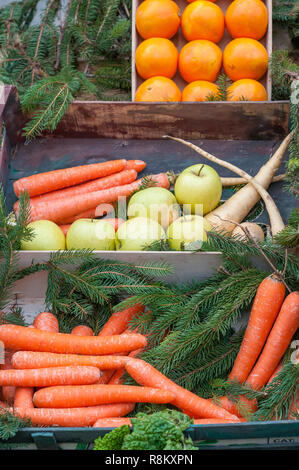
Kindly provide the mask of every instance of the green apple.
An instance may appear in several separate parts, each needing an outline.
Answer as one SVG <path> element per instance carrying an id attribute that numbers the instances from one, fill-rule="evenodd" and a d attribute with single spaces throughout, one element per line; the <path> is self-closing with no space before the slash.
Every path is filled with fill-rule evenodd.
<path id="1" fill-rule="evenodd" d="M 66 235 L 66 243 L 67 249 L 89 249 L 102 251 L 113 250 L 115 249 L 115 232 L 114 228 L 110 223 L 103 220 L 99 220 L 86 218 L 82 218 L 73 222 Z"/>
<path id="2" fill-rule="evenodd" d="M 119 227 L 116 233 L 116 249 L 124 251 L 139 251 L 143 250 L 145 246 L 162 239 L 167 238 L 164 230 L 160 224 L 154 220 L 146 217 L 135 217 L 128 220 Z"/>
<path id="3" fill-rule="evenodd" d="M 185 169 L 177 178 L 174 189 L 175 196 L 179 204 L 183 205 L 190 205 L 190 209 L 188 213 L 187 206 L 185 208 L 184 213 L 204 215 L 212 211 L 219 203 L 222 192 L 222 185 L 220 177 L 216 171 L 211 166 L 204 164 L 196 164 Z"/>
<path id="4" fill-rule="evenodd" d="M 165 229 L 175 220 L 180 216 L 180 207 L 173 193 L 165 188 L 157 187 L 152 187 L 136 192 L 130 199 L 128 206 L 127 214 L 129 218 L 136 217 L 147 217 L 152 219 L 159 223 Z"/>
<path id="5" fill-rule="evenodd" d="M 212 226 L 202 217 L 198 215 L 185 215 L 174 221 L 172 225 L 168 227 L 167 234 L 168 240 L 170 247 L 174 250 L 181 251 L 183 243 L 183 249 L 187 250 L 195 246 L 199 247 L 203 241 L 207 241 L 207 236 L 206 231 L 212 230 Z"/>
<path id="6" fill-rule="evenodd" d="M 33 229 L 33 238 L 30 240 L 21 240 L 21 250 L 43 251 L 52 250 L 65 250 L 65 236 L 59 226 L 53 222 L 48 220 L 40 220 L 29 223 L 27 227 Z"/>

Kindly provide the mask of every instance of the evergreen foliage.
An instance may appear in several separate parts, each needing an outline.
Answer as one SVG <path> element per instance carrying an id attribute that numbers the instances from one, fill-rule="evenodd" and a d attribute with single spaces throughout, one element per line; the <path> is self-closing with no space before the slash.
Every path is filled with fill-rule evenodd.
<path id="1" fill-rule="evenodd" d="M 28 139 L 39 136 L 43 130 L 53 131 L 75 97 L 97 100 L 129 99 L 130 87 L 130 34 L 131 0 L 48 0 L 38 22 L 35 16 L 41 0 L 21 0 L 0 8 L 0 81 L 17 86 L 24 112 L 33 113 L 32 119 L 25 125 L 24 132 Z"/>

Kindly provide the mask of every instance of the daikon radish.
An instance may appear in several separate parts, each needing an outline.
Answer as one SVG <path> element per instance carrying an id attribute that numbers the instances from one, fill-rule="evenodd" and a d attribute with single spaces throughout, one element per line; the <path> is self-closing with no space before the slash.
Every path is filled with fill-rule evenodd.
<path id="1" fill-rule="evenodd" d="M 239 168 L 212 155 L 195 145 L 182 139 L 169 136 L 164 136 L 179 142 L 189 147 L 207 159 L 224 167 L 232 171 L 249 182 L 245 187 L 241 189 L 224 203 L 205 216 L 206 220 L 210 222 L 213 227 L 227 233 L 231 233 L 237 224 L 233 222 L 240 223 L 259 200 L 262 197 L 269 215 L 272 233 L 273 236 L 284 228 L 284 223 L 273 199 L 266 190 L 270 184 L 273 177 L 280 165 L 284 154 L 293 136 L 292 131 L 283 141 L 272 157 L 268 161 L 260 170 L 254 178 Z"/>

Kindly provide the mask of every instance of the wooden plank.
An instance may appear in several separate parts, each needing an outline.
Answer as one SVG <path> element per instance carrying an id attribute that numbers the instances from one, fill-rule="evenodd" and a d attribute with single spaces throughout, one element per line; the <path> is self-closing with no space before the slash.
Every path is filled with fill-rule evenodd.
<path id="1" fill-rule="evenodd" d="M 53 135 L 60 137 L 71 137 L 92 138 L 97 137 L 127 139 L 160 139 L 165 134 L 172 134 L 185 139 L 252 140 L 270 140 L 284 137 L 288 133 L 290 105 L 288 101 L 270 102 L 234 102 L 229 104 L 224 102 L 171 103 L 94 102 L 74 101 L 61 121 Z"/>
<path id="2" fill-rule="evenodd" d="M 135 55 L 137 47 L 143 40 L 136 31 L 135 22 L 137 9 L 143 0 L 133 0 L 132 5 L 132 101 L 134 101 L 136 91 L 138 87 L 144 80 L 137 74 L 135 66 Z M 272 51 L 272 0 L 263 0 L 268 10 L 268 27 L 266 35 L 259 41 L 265 46 L 270 58 Z M 181 27 L 178 32 L 171 40 L 180 52 L 182 48 L 187 42 L 182 33 Z M 265 76 L 260 81 L 266 87 L 269 102 L 271 99 L 271 76 L 269 68 Z M 221 49 L 223 51 L 225 47 L 232 39 L 226 28 L 224 35 L 218 45 Z M 187 85 L 178 72 L 177 72 L 173 79 L 180 89 L 181 91 Z M 217 4 L 225 14 L 228 7 L 231 3 L 231 0 L 218 0 Z M 188 5 L 185 0 L 174 0 L 179 7 L 182 13 Z M 224 73 L 223 66 L 220 73 Z"/>

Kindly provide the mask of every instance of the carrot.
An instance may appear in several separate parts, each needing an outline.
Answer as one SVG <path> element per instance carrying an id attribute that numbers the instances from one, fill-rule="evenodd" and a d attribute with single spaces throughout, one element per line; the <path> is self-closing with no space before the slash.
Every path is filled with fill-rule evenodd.
<path id="1" fill-rule="evenodd" d="M 238 403 L 231 400 L 226 396 L 221 397 L 217 397 L 215 401 L 211 399 L 208 400 L 212 401 L 222 407 L 229 412 L 241 418 L 247 415 L 256 411 L 257 409 L 257 404 L 256 400 L 250 400 L 243 396 L 238 396 Z"/>
<path id="2" fill-rule="evenodd" d="M 33 199 L 30 200 L 30 216 L 32 221 L 44 219 L 56 222 L 64 221 L 73 216 L 81 212 L 89 210 L 94 208 L 98 205 L 104 203 L 116 202 L 120 197 L 129 197 L 133 192 L 139 188 L 142 183 L 142 179 L 141 179 L 129 184 L 78 195 L 61 199 L 57 199 L 54 201 L 36 201 Z M 161 174 L 151 176 L 158 186 L 168 188 L 170 184 L 168 177 L 165 173 L 159 173 Z M 16 213 L 18 213 L 18 207 L 14 207 Z"/>
<path id="3" fill-rule="evenodd" d="M 285 287 L 282 281 L 272 274 L 263 280 L 258 287 L 252 307 L 249 320 L 241 346 L 229 376 L 229 380 L 235 380 L 242 383 L 246 380 L 260 353 L 265 343 L 267 337 L 282 305 L 285 295 Z"/>
<path id="4" fill-rule="evenodd" d="M 126 166 L 126 160 L 123 159 L 119 160 L 107 161 L 99 163 L 84 165 L 41 173 L 22 178 L 13 183 L 13 188 L 16 195 L 18 197 L 22 191 L 27 191 L 30 195 L 32 197 L 36 196 L 63 188 L 76 185 L 88 181 L 103 177 L 122 171 Z"/>
<path id="5" fill-rule="evenodd" d="M 37 369 L 29 369 L 23 370 L 13 369 L 2 371 L 0 371 L 0 385 L 9 385 L 25 387 L 46 387 L 56 385 L 69 385 L 74 384 L 78 385 L 83 384 L 94 384 L 100 377 L 100 372 L 98 368 L 91 366 L 80 366 L 74 365 L 72 366 L 56 367 Z"/>
<path id="6" fill-rule="evenodd" d="M 124 224 L 124 220 L 120 218 L 109 218 L 104 217 L 106 218 L 101 219 L 109 223 L 114 227 L 115 231 L 117 231 L 119 227 L 123 222 Z"/>
<path id="7" fill-rule="evenodd" d="M 82 336 L 93 336 L 93 330 L 89 327 L 85 325 L 78 325 L 72 329 L 71 334 Z"/>
<path id="8" fill-rule="evenodd" d="M 116 186 L 120 186 L 131 183 L 136 180 L 137 176 L 137 172 L 133 169 L 131 170 L 124 170 L 118 173 L 116 173 L 84 183 L 66 188 L 54 191 L 32 198 L 35 201 L 53 201 L 57 199 L 73 196 L 110 188 Z"/>
<path id="9" fill-rule="evenodd" d="M 120 311 L 112 313 L 112 314 L 98 335 L 99 336 L 104 336 L 117 335 L 123 333 L 126 328 L 127 328 L 128 324 L 133 317 L 144 311 L 144 306 L 140 304 L 136 304 L 136 305 Z"/>
<path id="10" fill-rule="evenodd" d="M 79 219 L 86 218 L 91 218 L 91 219 L 95 218 L 96 207 L 94 208 L 93 208 L 83 212 L 81 212 L 68 218 L 59 221 L 59 225 L 70 225 L 75 221 Z"/>
<path id="11" fill-rule="evenodd" d="M 174 393 L 156 388 L 125 385 L 105 385 L 93 384 L 91 385 L 82 385 L 52 386 L 40 389 L 34 395 L 33 400 L 35 407 L 48 408 L 46 407 L 59 408 L 85 406 L 90 406 L 123 402 L 158 403 L 164 404 L 169 403 L 174 399 Z"/>
<path id="12" fill-rule="evenodd" d="M 99 418 L 93 425 L 93 427 L 104 428 L 109 427 L 107 428 L 111 428 L 120 427 L 126 425 L 131 426 L 132 424 L 131 419 L 129 418 L 125 418 L 117 417 L 115 418 Z"/>
<path id="13" fill-rule="evenodd" d="M 12 355 L 12 366 L 16 369 L 32 369 L 54 367 L 59 367 L 71 365 L 82 365 L 98 367 L 101 370 L 113 370 L 125 367 L 127 356 L 113 355 L 98 356 L 75 354 L 60 354 L 48 352 L 18 351 Z"/>
<path id="14" fill-rule="evenodd" d="M 33 324 L 34 328 L 45 331 L 59 332 L 59 326 L 58 321 L 56 316 L 50 312 L 40 312 L 35 318 Z"/>
<path id="15" fill-rule="evenodd" d="M 146 163 L 144 161 L 140 160 L 127 160 L 126 167 L 126 169 L 133 169 L 138 172 L 140 172 L 146 167 Z"/>
<path id="16" fill-rule="evenodd" d="M 128 373 L 141 385 L 153 387 L 158 387 L 171 392 L 175 395 L 175 399 L 170 403 L 180 409 L 184 409 L 189 411 L 196 416 L 204 418 L 231 419 L 235 421 L 239 421 L 238 417 L 233 415 L 222 408 L 210 402 L 179 386 L 165 376 L 152 366 L 141 359 L 128 358 L 125 367 Z"/>
<path id="17" fill-rule="evenodd" d="M 72 224 L 59 224 L 60 229 L 63 231 L 64 235 L 66 235 L 71 225 Z"/>
<path id="18" fill-rule="evenodd" d="M 125 368 L 120 368 L 122 369 L 117 369 L 113 374 L 108 382 L 109 385 L 114 384 L 114 385 L 121 384 L 122 382 L 122 378 L 125 372 Z M 130 352 L 128 356 L 134 358 L 141 354 L 143 350 L 143 348 L 138 348 L 140 349 Z"/>
<path id="19" fill-rule="evenodd" d="M 267 339 L 265 346 L 254 367 L 248 377 L 246 383 L 253 388 L 258 390 L 266 384 L 281 360 L 293 337 L 299 326 L 299 292 L 292 292 L 285 299 L 272 329 Z"/>
<path id="20" fill-rule="evenodd" d="M 14 398 L 16 390 L 16 386 L 7 385 L 9 386 L 3 386 L 2 389 L 2 396 L 4 401 L 11 405 L 14 403 Z M 12 357 L 14 353 L 14 351 L 9 350 L 5 350 L 5 355 L 4 362 L 5 363 L 0 365 L 0 369 L 4 371 L 5 370 L 10 370 L 12 367 Z"/>
<path id="21" fill-rule="evenodd" d="M 18 416 L 31 419 L 32 423 L 43 426 L 53 426 L 76 427 L 80 427 L 93 426 L 96 420 L 101 418 L 116 417 L 124 416 L 133 411 L 135 405 L 131 403 L 118 403 L 116 404 L 109 404 L 91 407 L 67 408 L 63 409 L 47 408 L 39 408 L 31 409 L 17 408 L 13 410 Z"/>
<path id="22" fill-rule="evenodd" d="M 274 201 L 266 190 L 270 184 L 273 177 L 280 165 L 293 135 L 292 131 L 283 141 L 272 157 L 262 167 L 254 178 L 249 175 L 235 166 L 229 163 L 217 158 L 195 145 L 178 138 L 167 136 L 169 138 L 175 140 L 188 146 L 207 159 L 227 168 L 236 173 L 241 177 L 246 179 L 248 184 L 238 191 L 223 204 L 218 207 L 204 217 L 208 220 L 213 227 L 227 233 L 231 233 L 235 227 L 236 223 L 240 223 L 259 200 L 262 196 L 269 215 L 273 235 L 285 227 Z"/>
<path id="23" fill-rule="evenodd" d="M 33 401 L 34 387 L 17 387 L 16 390 L 14 400 L 14 407 L 17 408 L 34 408 Z"/>
<path id="24" fill-rule="evenodd" d="M 57 333 L 32 329 L 18 325 L 6 324 L 0 326 L 0 340 L 9 348 L 15 350 L 29 350 L 34 351 L 77 354 L 95 355 L 108 354 L 134 350 L 145 346 L 147 342 L 145 336 L 138 334 L 118 335 L 102 337 L 86 336 L 80 336 L 63 333 Z"/>

